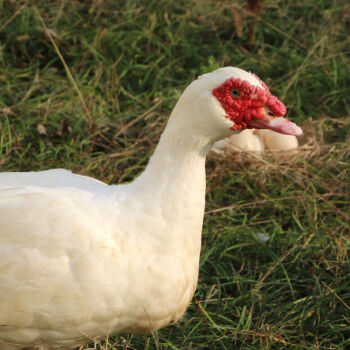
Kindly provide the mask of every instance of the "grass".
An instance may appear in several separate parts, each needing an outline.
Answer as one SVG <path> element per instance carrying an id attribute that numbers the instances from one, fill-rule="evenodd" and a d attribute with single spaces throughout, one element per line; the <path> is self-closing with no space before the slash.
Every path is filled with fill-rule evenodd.
<path id="1" fill-rule="evenodd" d="M 265 80 L 273 92 L 285 102 L 291 119 L 303 123 L 311 118 L 320 148 L 315 156 L 303 154 L 281 163 L 269 154 L 262 163 L 247 157 L 238 161 L 209 159 L 207 166 L 208 180 L 207 203 L 198 289 L 191 305 L 179 323 L 147 336 L 124 335 L 110 340 L 109 347 L 119 349 L 344 349 L 350 346 L 350 286 L 349 235 L 350 145 L 349 6 L 348 1 L 265 0 L 265 13 L 253 15 L 244 11 L 244 2 L 202 0 L 118 1 L 18 1 L 2 0 L 0 7 L 0 171 L 41 170 L 56 167 L 69 168 L 76 172 L 96 177 L 109 183 L 129 182 L 143 169 L 165 125 L 167 117 L 184 87 L 197 75 L 220 66 L 232 65 L 253 71 Z M 262 243 L 262 234 L 270 239 Z"/>

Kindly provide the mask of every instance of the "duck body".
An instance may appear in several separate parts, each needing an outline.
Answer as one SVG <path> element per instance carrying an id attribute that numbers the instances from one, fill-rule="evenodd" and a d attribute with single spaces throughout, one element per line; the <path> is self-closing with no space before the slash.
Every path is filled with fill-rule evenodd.
<path id="1" fill-rule="evenodd" d="M 190 179 L 180 187 L 172 180 L 156 192 L 143 176 L 129 185 L 109 186 L 92 179 L 60 169 L 33 173 L 11 173 L 11 181 L 7 181 L 8 173 L 0 174 L 0 221 L 5 224 L 0 232 L 0 300 L 7 300 L 0 303 L 0 338 L 14 348 L 48 343 L 56 347 L 70 347 L 109 333 L 124 332 L 143 333 L 155 330 L 177 320 L 182 316 L 192 297 L 197 283 L 201 233 L 204 209 L 205 178 L 203 165 L 198 172 L 190 167 L 181 177 Z M 191 182 L 197 177 L 196 186 Z M 51 182 L 54 178 L 59 184 Z M 13 175 L 18 175 L 14 182 Z M 189 163 L 195 160 L 190 157 Z M 182 201 L 175 200 L 180 196 Z"/>
<path id="2" fill-rule="evenodd" d="M 255 94 L 264 88 L 260 80 L 251 74 L 236 68 L 227 67 L 205 75 L 191 83 L 180 98 L 173 111 L 157 147 L 144 172 L 131 183 L 115 186 L 61 169 L 22 173 L 0 173 L 0 349 L 13 350 L 35 346 L 50 348 L 71 348 L 96 339 L 121 332 L 143 333 L 153 331 L 176 321 L 181 317 L 191 300 L 197 284 L 205 199 L 205 156 L 215 142 L 232 134 L 244 121 L 230 116 L 230 109 L 213 92 L 218 86 L 226 86 L 228 82 L 246 81 Z M 282 124 L 284 133 L 298 133 L 298 127 L 286 120 L 277 120 L 277 125 L 265 120 L 267 127 L 279 128 Z M 268 89 L 256 108 L 262 109 L 265 102 L 279 113 L 280 107 L 272 104 Z M 261 112 L 259 124 L 265 114 Z"/>

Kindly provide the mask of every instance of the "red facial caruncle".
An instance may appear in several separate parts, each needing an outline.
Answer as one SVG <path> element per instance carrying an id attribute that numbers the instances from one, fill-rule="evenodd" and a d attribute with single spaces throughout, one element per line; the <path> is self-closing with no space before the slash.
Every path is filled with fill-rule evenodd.
<path id="1" fill-rule="evenodd" d="M 272 118 L 279 117 L 283 117 L 286 113 L 285 105 L 276 97 L 272 95 L 267 87 L 257 76 L 254 77 L 261 83 L 262 87 L 255 86 L 244 80 L 237 78 L 231 78 L 227 80 L 220 86 L 214 89 L 211 93 L 218 99 L 226 113 L 226 117 L 235 123 L 230 129 L 235 130 L 257 127 L 257 123 L 265 118 L 267 113 Z"/>

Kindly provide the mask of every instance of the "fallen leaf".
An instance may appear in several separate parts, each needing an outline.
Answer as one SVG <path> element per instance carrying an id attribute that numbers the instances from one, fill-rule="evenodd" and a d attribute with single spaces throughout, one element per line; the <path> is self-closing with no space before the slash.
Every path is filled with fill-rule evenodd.
<path id="1" fill-rule="evenodd" d="M 37 130 L 40 135 L 46 136 L 47 134 L 47 132 L 45 126 L 42 124 L 38 124 L 37 126 Z"/>
<path id="2" fill-rule="evenodd" d="M 245 11 L 248 15 L 256 17 L 259 17 L 264 12 L 265 6 L 263 0 L 247 0 L 246 3 L 245 7 Z M 247 24 L 247 30 L 248 42 L 250 47 L 254 46 L 256 39 L 256 21 Z"/>
<path id="3" fill-rule="evenodd" d="M 48 36 L 55 38 L 59 37 L 58 36 L 57 34 L 53 29 L 47 28 L 46 33 Z"/>
<path id="4" fill-rule="evenodd" d="M 6 115 L 6 116 L 11 115 L 15 115 L 15 114 L 11 109 L 10 107 L 6 107 L 0 110 L 0 111 Z"/>
<path id="5" fill-rule="evenodd" d="M 17 42 L 18 41 L 22 41 L 27 40 L 31 37 L 30 36 L 25 34 L 26 35 L 20 35 L 16 37 Z"/>
<path id="6" fill-rule="evenodd" d="M 241 38 L 243 34 L 242 22 L 242 18 L 237 7 L 235 5 L 232 9 L 233 19 L 236 32 L 237 36 L 237 37 Z"/>
<path id="7" fill-rule="evenodd" d="M 57 130 L 57 135 L 61 137 L 65 136 L 68 133 L 72 130 L 68 123 L 66 119 L 62 119 L 61 123 Z"/>
<path id="8" fill-rule="evenodd" d="M 265 5 L 263 0 L 247 0 L 246 3 L 245 9 L 255 15 L 259 15 L 263 13 L 265 8 Z"/>

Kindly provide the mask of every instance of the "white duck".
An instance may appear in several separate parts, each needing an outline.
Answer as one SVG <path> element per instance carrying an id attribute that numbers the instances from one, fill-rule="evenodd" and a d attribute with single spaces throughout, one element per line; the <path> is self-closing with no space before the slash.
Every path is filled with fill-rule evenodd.
<path id="1" fill-rule="evenodd" d="M 158 145 L 145 170 L 134 182 L 125 185 L 109 186 L 97 180 L 60 169 L 38 172 L 0 173 L 0 349 L 17 349 L 34 346 L 49 348 L 68 348 L 89 342 L 95 338 L 122 332 L 149 332 L 177 321 L 185 310 L 196 290 L 205 200 L 205 157 L 214 142 L 246 127 L 267 128 L 287 134 L 298 135 L 303 131 L 293 123 L 283 118 L 285 111 L 284 105 L 268 91 L 267 87 L 255 76 L 238 68 L 226 67 L 200 77 L 189 85 L 176 105 Z"/>

